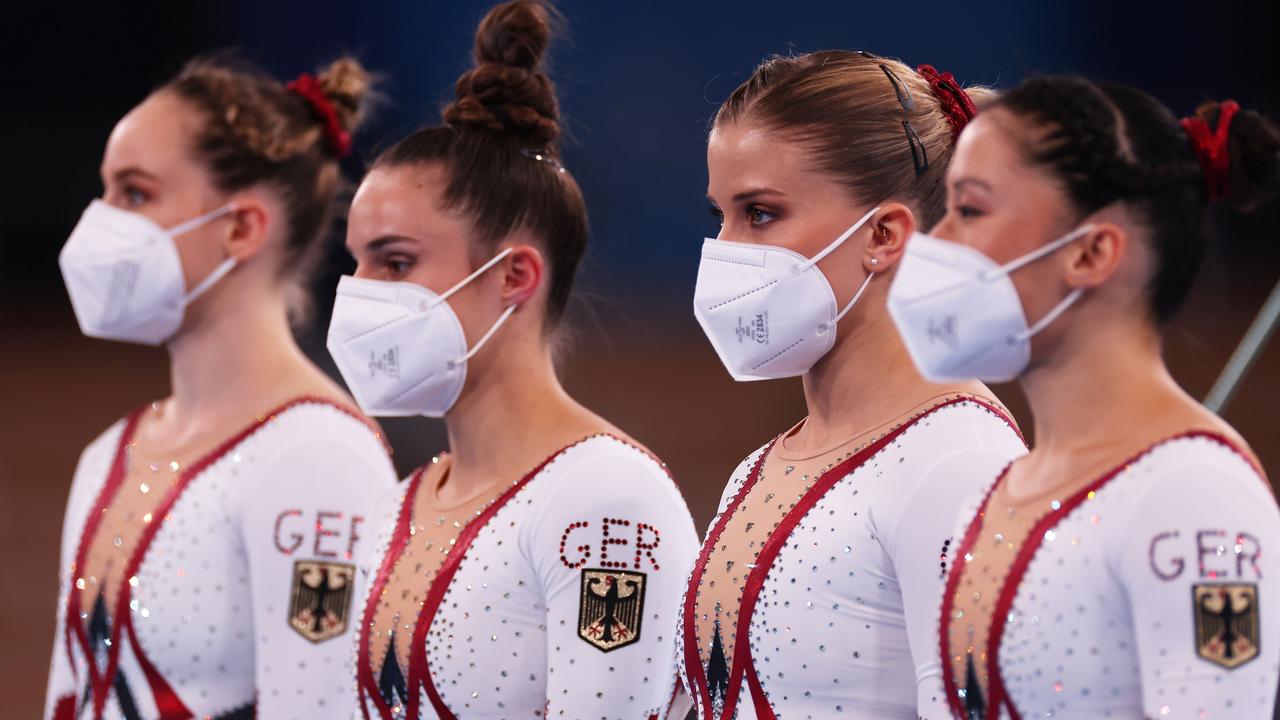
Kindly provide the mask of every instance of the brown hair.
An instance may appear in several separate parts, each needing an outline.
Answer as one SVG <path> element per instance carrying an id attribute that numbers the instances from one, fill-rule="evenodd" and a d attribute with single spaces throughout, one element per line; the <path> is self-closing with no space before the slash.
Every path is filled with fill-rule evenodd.
<path id="1" fill-rule="evenodd" d="M 474 262 L 483 262 L 497 243 L 516 230 L 529 231 L 542 245 L 550 258 L 547 326 L 552 328 L 561 317 L 568 302 L 576 269 L 585 250 L 588 232 L 587 213 L 579 186 L 560 164 L 558 142 L 562 129 L 553 85 L 541 67 L 551 36 L 552 9 L 538 0 L 515 0 L 496 6 L 481 20 L 475 36 L 475 66 L 461 75 L 455 86 L 456 100 L 443 110 L 444 125 L 422 128 L 381 154 L 373 167 L 441 165 L 447 178 L 442 197 L 447 207 L 463 212 L 473 224 Z"/>
<path id="2" fill-rule="evenodd" d="M 1149 289 L 1152 315 L 1159 324 L 1172 318 L 1188 293 L 1201 261 L 1205 244 L 1205 208 L 1212 199 L 1196 151 L 1178 119 L 1160 102 L 1137 88 L 1096 82 L 1077 76 L 1050 76 L 1029 79 L 992 104 L 1038 132 L 1020 133 L 1017 140 L 1029 162 L 1042 168 L 1059 181 L 1077 219 L 1114 203 L 1123 202 L 1148 229 L 1157 260 Z M 1226 149 L 1230 159 L 1227 201 L 1238 210 L 1250 211 L 1280 193 L 1280 129 L 1256 111 L 1240 110 L 1229 124 Z M 1211 128 L 1218 127 L 1222 104 L 1208 101 L 1198 108 L 1195 115 Z"/>
<path id="3" fill-rule="evenodd" d="M 713 126 L 736 122 L 754 123 L 804 147 L 819 170 L 843 185 L 858 203 L 871 204 L 893 199 L 910 205 L 926 229 L 941 219 L 945 208 L 944 174 L 952 154 L 958 126 L 954 106 L 961 89 L 947 76 L 948 93 L 900 61 L 856 51 L 819 51 L 796 56 L 776 56 L 763 61 L 718 109 Z M 981 87 L 963 91 L 977 100 L 990 93 Z"/>
<path id="4" fill-rule="evenodd" d="M 193 60 L 179 74 L 156 92 L 172 92 L 205 114 L 205 123 L 193 145 L 196 156 L 207 167 L 217 187 L 227 193 L 264 183 L 280 194 L 286 209 L 287 236 L 281 272 L 290 284 L 291 310 L 295 317 L 305 311 L 305 294 L 301 285 L 310 277 L 323 254 L 323 235 L 333 219 L 338 198 L 345 186 L 339 165 L 341 149 L 327 130 L 324 116 L 306 97 L 242 61 L 222 58 Z M 350 134 L 359 123 L 371 83 L 370 76 L 354 58 L 340 58 L 318 73 L 314 81 L 332 106 L 340 129 Z"/>

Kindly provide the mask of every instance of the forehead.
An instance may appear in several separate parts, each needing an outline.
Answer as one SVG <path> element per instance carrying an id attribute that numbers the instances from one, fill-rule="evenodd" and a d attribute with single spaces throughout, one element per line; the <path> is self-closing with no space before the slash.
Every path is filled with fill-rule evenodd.
<path id="1" fill-rule="evenodd" d="M 200 132 L 202 119 L 198 111 L 187 102 L 170 92 L 157 92 L 134 108 L 117 123 L 108 140 L 103 160 L 104 175 L 127 168 L 137 168 L 153 174 L 162 176 L 192 163 L 189 151 L 195 136 Z"/>
<path id="2" fill-rule="evenodd" d="M 369 240 L 384 236 L 426 237 L 430 236 L 467 234 L 470 225 L 460 211 L 443 208 L 442 195 L 447 178 L 443 167 L 434 165 L 379 168 L 371 171 L 361 183 L 353 199 L 348 222 L 349 240 Z"/>
<path id="3" fill-rule="evenodd" d="M 805 154 L 797 143 L 779 137 L 777 133 L 770 132 L 749 123 L 733 122 L 714 127 L 708 139 L 707 160 L 713 186 L 720 182 L 732 182 L 736 185 L 766 185 L 776 183 L 781 179 L 802 177 L 810 172 Z"/>
<path id="4" fill-rule="evenodd" d="M 953 173 L 966 166 L 1014 169 L 1025 165 L 1019 137 L 1015 131 L 1014 118 L 999 108 L 980 114 L 966 126 L 957 143 L 951 166 Z"/>

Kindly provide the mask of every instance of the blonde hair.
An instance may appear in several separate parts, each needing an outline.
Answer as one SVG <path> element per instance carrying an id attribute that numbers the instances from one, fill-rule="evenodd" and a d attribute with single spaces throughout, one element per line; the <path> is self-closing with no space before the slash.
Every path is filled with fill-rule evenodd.
<path id="1" fill-rule="evenodd" d="M 944 89 L 900 61 L 854 51 L 821 51 L 795 56 L 775 56 L 761 63 L 719 108 L 713 124 L 753 123 L 807 149 L 817 169 L 843 185 L 858 203 L 871 204 L 893 199 L 911 206 L 925 229 L 940 220 L 945 208 L 944 177 L 959 129 L 968 118 L 957 116 L 956 97 L 980 102 L 992 93 L 984 88 L 960 89 L 948 73 Z"/>

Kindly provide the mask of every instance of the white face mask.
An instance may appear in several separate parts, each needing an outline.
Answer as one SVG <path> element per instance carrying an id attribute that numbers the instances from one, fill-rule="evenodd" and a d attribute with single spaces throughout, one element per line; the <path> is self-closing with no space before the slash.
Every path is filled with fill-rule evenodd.
<path id="1" fill-rule="evenodd" d="M 234 268 L 237 262 L 229 257 L 188 293 L 174 238 L 232 211 L 234 207 L 227 205 L 166 230 L 146 216 L 118 208 L 95 198 L 85 211 L 60 253 L 59 264 L 82 333 L 91 337 L 157 345 L 170 339 L 180 327 L 186 307 Z"/>
<path id="2" fill-rule="evenodd" d="M 1030 361 L 1030 338 L 1049 325 L 1081 297 L 1083 289 L 1078 287 L 1030 328 L 1010 273 L 1052 253 L 1091 231 L 1093 226 L 1085 226 L 1002 266 L 979 251 L 961 244 L 915 232 L 907 246 L 888 295 L 888 310 L 918 370 L 932 382 L 979 380 L 990 382 L 1006 382 L 1019 377 Z"/>
<path id="3" fill-rule="evenodd" d="M 468 359 L 477 353 L 517 308 L 512 304 L 469 351 L 462 326 L 446 300 L 505 257 L 513 249 L 507 248 L 440 296 L 416 283 L 362 279 L 344 275 L 340 280 L 326 345 L 347 385 L 364 412 L 377 416 L 414 416 L 441 417 L 455 404 L 464 386 Z"/>
<path id="4" fill-rule="evenodd" d="M 854 306 L 874 275 L 869 275 L 850 302 L 837 313 L 836 299 L 827 279 L 815 265 L 846 241 L 878 211 L 878 207 L 871 210 L 822 251 L 810 259 L 786 248 L 709 239 L 704 242 L 694 296 L 694 314 L 733 379 L 745 381 L 794 377 L 805 373 L 834 346 L 837 322 Z"/>

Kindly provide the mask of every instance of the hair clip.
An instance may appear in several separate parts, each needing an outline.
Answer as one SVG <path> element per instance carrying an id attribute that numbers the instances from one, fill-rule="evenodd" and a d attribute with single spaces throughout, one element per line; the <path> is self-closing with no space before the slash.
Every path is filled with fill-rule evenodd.
<path id="1" fill-rule="evenodd" d="M 902 123 L 906 133 L 912 156 L 916 176 L 918 177 L 926 172 L 929 167 L 929 162 L 924 144 L 907 120 L 903 120 Z"/>
<path id="2" fill-rule="evenodd" d="M 545 149 L 536 149 L 522 148 L 519 154 L 550 166 L 561 173 L 567 172 L 560 160 Z"/>

